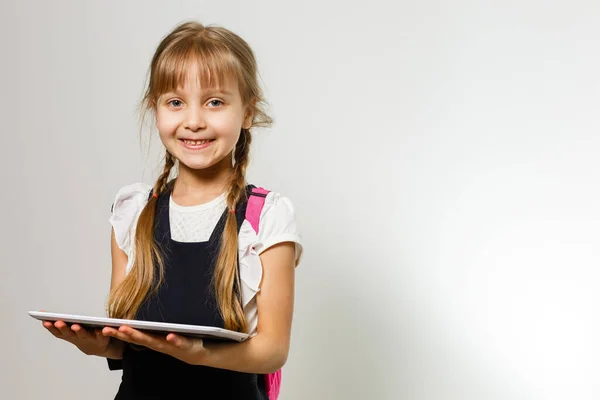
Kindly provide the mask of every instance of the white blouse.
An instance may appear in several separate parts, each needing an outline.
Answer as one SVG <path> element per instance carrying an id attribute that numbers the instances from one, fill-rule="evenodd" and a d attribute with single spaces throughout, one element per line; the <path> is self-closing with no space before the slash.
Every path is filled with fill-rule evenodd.
<path id="1" fill-rule="evenodd" d="M 238 243 L 240 278 L 242 282 L 241 293 L 244 310 L 248 324 L 248 332 L 252 335 L 256 334 L 258 315 L 256 296 L 259 290 L 262 277 L 262 266 L 259 256 L 262 252 L 276 244 L 289 241 L 296 243 L 296 265 L 298 265 L 302 255 L 303 248 L 295 217 L 294 206 L 290 200 L 276 192 L 268 192 L 260 219 L 258 235 L 248 221 L 244 220 L 239 232 Z M 116 244 L 128 255 L 126 274 L 130 272 L 135 256 L 134 238 L 138 218 L 148 199 L 149 192 L 152 186 L 144 183 L 135 183 L 121 188 L 116 194 L 111 215 L 109 219 L 115 233 Z M 226 206 L 225 193 L 210 202 L 195 206 L 179 206 L 170 199 L 169 214 L 172 240 L 183 242 L 200 242 L 208 240 Z"/>

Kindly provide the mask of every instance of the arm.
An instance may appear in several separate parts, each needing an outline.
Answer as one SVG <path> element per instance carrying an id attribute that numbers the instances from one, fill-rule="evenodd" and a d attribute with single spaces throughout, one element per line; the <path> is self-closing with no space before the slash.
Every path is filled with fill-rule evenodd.
<path id="1" fill-rule="evenodd" d="M 260 290 L 257 295 L 258 319 L 257 334 L 247 341 L 240 343 L 204 343 L 205 351 L 197 364 L 218 368 L 251 373 L 270 373 L 278 370 L 284 365 L 287 359 L 289 349 L 293 311 L 294 295 L 295 244 L 291 242 L 286 242 L 275 245 L 264 251 L 260 256 L 263 267 L 263 276 Z"/>
<path id="2" fill-rule="evenodd" d="M 111 231 L 111 252 L 112 266 L 110 290 L 114 289 L 117 286 L 125 279 L 126 271 L 126 266 L 128 262 L 128 258 L 126 253 L 120 249 L 116 241 L 115 236 L 114 227 Z M 111 359 L 122 359 L 125 342 L 124 342 L 111 336 L 109 345 L 106 353 L 101 356 Z"/>

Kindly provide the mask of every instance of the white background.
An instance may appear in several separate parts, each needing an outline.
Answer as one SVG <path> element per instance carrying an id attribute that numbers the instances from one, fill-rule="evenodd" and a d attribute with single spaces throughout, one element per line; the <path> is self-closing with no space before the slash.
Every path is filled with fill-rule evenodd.
<path id="1" fill-rule="evenodd" d="M 224 26 L 242 35 L 255 49 L 275 124 L 273 129 L 256 131 L 249 180 L 293 199 L 304 238 L 305 256 L 297 272 L 297 293 L 291 354 L 285 367 L 281 400 L 330 399 L 451 400 L 600 399 L 599 333 L 600 149 L 598 110 L 600 91 L 600 5 L 594 1 L 503 0 L 493 1 L 236 1 L 2 1 L 0 30 L 2 219 L 0 279 L 1 316 L 0 397 L 8 399 L 110 399 L 116 392 L 121 373 L 109 371 L 103 358 L 86 357 L 69 344 L 55 339 L 25 312 L 36 309 L 102 315 L 110 278 L 109 215 L 113 196 L 121 186 L 137 181 L 154 182 L 160 142 L 155 135 L 150 152 L 140 141 L 135 106 L 141 97 L 149 60 L 160 39 L 179 22 L 189 19 Z"/>

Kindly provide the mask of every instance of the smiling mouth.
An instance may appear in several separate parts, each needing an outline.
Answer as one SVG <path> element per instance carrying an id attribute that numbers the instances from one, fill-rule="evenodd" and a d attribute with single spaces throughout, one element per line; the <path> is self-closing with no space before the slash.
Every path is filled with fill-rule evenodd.
<path id="1" fill-rule="evenodd" d="M 179 139 L 182 144 L 186 149 L 195 151 L 202 150 L 210 146 L 216 140 L 214 139 L 197 140 Z"/>
<path id="2" fill-rule="evenodd" d="M 186 144 L 193 146 L 199 146 L 213 141 L 216 139 L 197 140 L 179 139 L 182 141 Z"/>

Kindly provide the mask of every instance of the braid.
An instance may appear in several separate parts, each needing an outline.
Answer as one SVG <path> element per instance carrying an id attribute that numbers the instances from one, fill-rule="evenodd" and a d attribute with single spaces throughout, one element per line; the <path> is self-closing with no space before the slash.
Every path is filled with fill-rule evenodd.
<path id="1" fill-rule="evenodd" d="M 158 179 L 153 189 L 153 194 L 157 196 L 164 192 L 166 189 L 171 171 L 175 163 L 175 158 L 170 154 L 167 149 L 165 156 L 165 165 L 162 173 Z"/>
<path id="2" fill-rule="evenodd" d="M 123 282 L 111 291 L 108 304 L 108 313 L 110 317 L 131 319 L 135 318 L 137 312 L 147 295 L 156 291 L 164 278 L 164 265 L 161 251 L 156 245 L 153 238 L 154 224 L 157 208 L 157 196 L 165 191 L 171 170 L 175 163 L 175 158 L 167 151 L 165 157 L 165 164 L 163 172 L 158 179 L 153 189 L 153 195 L 142 210 L 137 222 L 137 230 L 134 238 L 136 249 L 134 261 L 131 271 L 126 277 Z"/>
<path id="3" fill-rule="evenodd" d="M 250 146 L 252 138 L 249 131 L 245 129 L 242 129 L 240 137 L 234 151 L 234 157 L 235 161 L 233 173 L 229 185 L 230 189 L 228 194 L 227 203 L 230 209 L 234 209 L 236 205 L 245 193 L 245 186 L 246 184 L 245 175 L 248 163 Z"/>
<path id="4" fill-rule="evenodd" d="M 235 288 L 240 288 L 238 262 L 238 231 L 236 215 L 234 212 L 229 212 L 223 233 L 220 252 L 215 269 L 214 282 L 217 301 L 226 329 L 245 332 L 248 328 L 241 300 Z M 245 174 L 248 163 L 251 138 L 250 131 L 242 128 L 240 137 L 234 151 L 235 164 L 229 185 L 229 190 L 227 198 L 227 203 L 229 210 L 234 210 L 242 197 L 246 195 L 245 186 Z"/>

